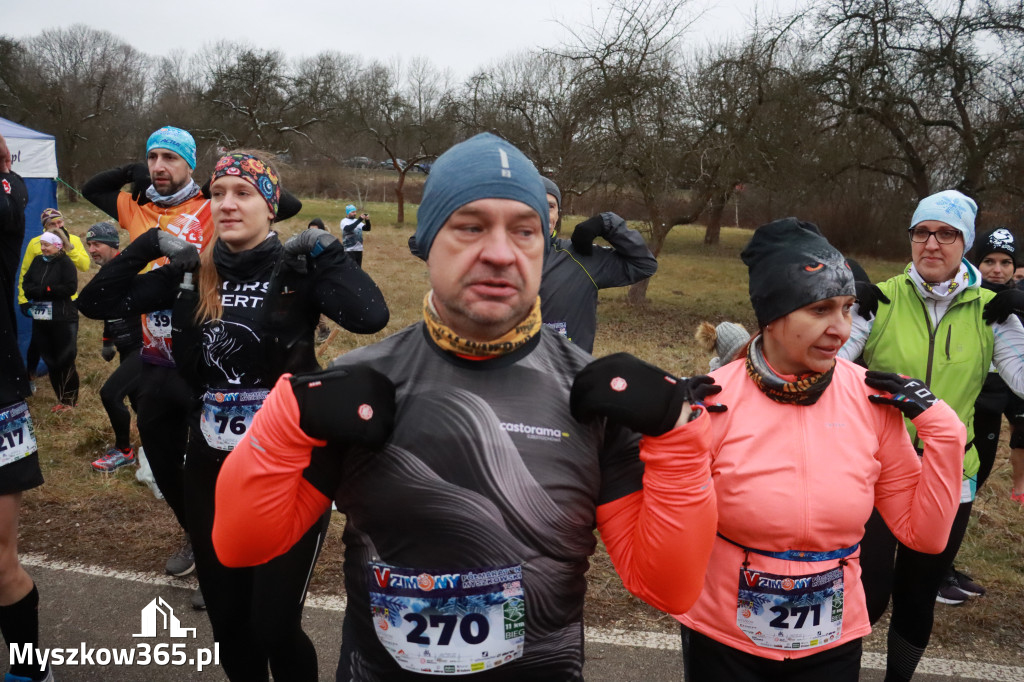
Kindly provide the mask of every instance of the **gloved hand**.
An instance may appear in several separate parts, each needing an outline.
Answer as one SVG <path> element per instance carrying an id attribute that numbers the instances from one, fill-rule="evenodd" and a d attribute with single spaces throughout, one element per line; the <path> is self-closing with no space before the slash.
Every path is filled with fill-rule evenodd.
<path id="1" fill-rule="evenodd" d="M 362 366 L 339 367 L 291 377 L 290 382 L 300 410 L 300 429 L 310 437 L 346 445 L 361 445 L 373 449 L 381 448 L 393 432 L 396 407 L 394 385 L 385 375 L 373 369 Z"/>
<path id="2" fill-rule="evenodd" d="M 308 256 L 316 258 L 331 244 L 337 241 L 336 237 L 325 231 L 318 228 L 309 228 L 291 238 L 284 243 L 284 251 L 291 256 Z"/>
<path id="3" fill-rule="evenodd" d="M 876 315 L 878 307 L 880 301 L 887 304 L 891 302 L 889 298 L 885 295 L 877 285 L 867 282 L 855 281 L 856 295 L 858 306 L 858 314 L 864 319 L 869 321 Z"/>
<path id="4" fill-rule="evenodd" d="M 1005 290 L 998 293 L 986 304 L 983 310 L 983 318 L 986 324 L 1002 323 L 1012 314 L 1024 314 L 1024 291 L 1015 288 Z"/>
<path id="5" fill-rule="evenodd" d="M 924 382 L 901 374 L 868 370 L 865 375 L 865 383 L 872 388 L 887 392 L 887 394 L 870 395 L 869 400 L 875 403 L 892 405 L 896 407 L 908 418 L 912 420 L 921 414 L 938 400 Z"/>
<path id="6" fill-rule="evenodd" d="M 19 306 L 20 312 L 25 316 L 30 318 L 32 317 L 30 309 L 31 305 L 30 303 L 20 303 Z"/>
<path id="7" fill-rule="evenodd" d="M 593 250 L 593 242 L 595 238 L 603 234 L 605 227 L 605 221 L 600 213 L 575 226 L 571 239 L 574 249 L 581 255 L 588 256 L 592 254 Z"/>
<path id="8" fill-rule="evenodd" d="M 138 202 L 140 198 L 145 197 L 147 191 L 152 183 L 147 163 L 144 162 L 126 165 L 126 175 L 131 186 L 130 190 L 133 201 Z"/>
<path id="9" fill-rule="evenodd" d="M 161 254 L 167 257 L 171 264 L 181 267 L 186 272 L 195 271 L 199 266 L 200 262 L 198 249 L 193 245 L 162 230 L 157 234 L 158 247 Z"/>
<path id="10" fill-rule="evenodd" d="M 701 403 L 721 391 L 712 378 L 703 375 L 690 378 L 677 378 L 627 353 L 617 353 L 594 361 L 581 370 L 574 380 L 570 395 L 570 409 L 573 417 L 580 421 L 593 417 L 606 417 L 640 433 L 652 436 L 662 435 L 675 427 L 685 403 Z M 708 411 L 721 412 L 727 409 L 723 404 L 705 405 Z"/>
<path id="11" fill-rule="evenodd" d="M 107 362 L 111 362 L 116 354 L 116 349 L 114 345 L 109 343 L 103 343 L 101 350 L 101 357 Z"/>

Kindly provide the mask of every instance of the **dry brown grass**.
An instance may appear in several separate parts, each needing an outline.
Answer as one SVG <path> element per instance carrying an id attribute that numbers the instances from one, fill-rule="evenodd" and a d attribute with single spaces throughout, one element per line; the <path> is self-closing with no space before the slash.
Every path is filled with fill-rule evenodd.
<path id="1" fill-rule="evenodd" d="M 21 551 L 42 551 L 54 557 L 116 567 L 159 572 L 179 538 L 168 508 L 134 480 L 132 470 L 110 476 L 93 474 L 88 466 L 112 437 L 97 393 L 111 368 L 99 358 L 100 323 L 82 319 L 79 343 L 79 370 L 83 379 L 82 401 L 73 415 L 50 415 L 54 395 L 43 379 L 30 403 L 37 424 L 46 485 L 25 495 Z M 674 229 L 660 258 L 659 272 L 650 285 L 648 306 L 636 309 L 625 304 L 625 290 L 602 291 L 595 356 L 623 350 L 684 375 L 706 371 L 708 358 L 692 337 L 699 321 L 739 321 L 752 331 L 755 325 L 748 301 L 746 271 L 737 256 L 750 233 L 726 228 L 721 246 L 704 247 L 700 227 Z M 938 606 L 930 656 L 970 658 L 1020 665 L 1024 651 L 1024 569 L 1020 558 L 1024 539 L 1024 510 L 1009 500 L 1009 472 L 1004 439 L 993 475 L 976 502 L 974 518 L 958 563 L 989 589 L 989 595 L 960 607 Z M 362 337 L 340 332 L 321 356 L 324 361 L 344 351 L 377 340 L 421 318 L 421 300 L 428 287 L 425 266 L 409 254 L 406 243 L 411 227 L 393 228 L 394 206 L 386 204 L 369 204 L 376 228 L 366 235 L 365 267 L 382 288 L 391 308 L 391 324 L 379 334 Z M 623 590 L 602 547 L 593 560 L 587 609 L 591 624 L 674 632 L 675 622 L 634 599 Z M 314 590 L 340 593 L 340 518 L 336 516 L 327 548 L 317 568 Z M 310 218 L 320 216 L 336 230 L 345 201 L 309 200 L 302 214 L 280 226 L 284 237 L 304 228 Z M 72 230 L 79 235 L 103 215 L 83 202 L 63 207 Z M 890 276 L 903 268 L 903 261 L 861 260 L 874 279 Z M 884 650 L 884 631 L 880 630 L 865 643 L 869 650 Z M 416 208 L 410 205 L 406 220 L 414 225 Z"/>

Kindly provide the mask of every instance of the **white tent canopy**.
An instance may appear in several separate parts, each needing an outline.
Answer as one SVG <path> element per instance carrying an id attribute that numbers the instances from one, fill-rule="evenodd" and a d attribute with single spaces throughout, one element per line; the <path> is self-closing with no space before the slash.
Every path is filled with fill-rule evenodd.
<path id="1" fill-rule="evenodd" d="M 53 136 L 33 130 L 0 117 L 0 132 L 6 140 L 12 156 L 12 170 L 25 178 L 43 178 L 56 179 L 58 175 L 55 140 Z"/>

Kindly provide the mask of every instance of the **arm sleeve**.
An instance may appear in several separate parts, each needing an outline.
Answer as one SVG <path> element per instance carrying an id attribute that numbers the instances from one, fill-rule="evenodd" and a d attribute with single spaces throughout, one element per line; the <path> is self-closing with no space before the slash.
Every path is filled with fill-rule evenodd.
<path id="1" fill-rule="evenodd" d="M 26 303 L 30 300 L 40 300 L 41 290 L 36 280 L 36 272 L 31 269 L 31 261 L 35 260 L 26 258 L 28 265 L 23 267 L 21 284 L 23 293 L 26 297 L 25 301 L 19 301 L 19 303 Z"/>
<path id="2" fill-rule="evenodd" d="M 171 348 L 176 368 L 193 391 L 198 393 L 202 384 L 199 368 L 203 360 L 203 341 L 201 329 L 195 322 L 195 313 L 198 302 L 198 296 L 195 291 L 180 289 L 174 303 L 172 315 L 172 341 Z"/>
<path id="3" fill-rule="evenodd" d="M 215 498 L 215 514 L 212 537 L 215 550 L 221 563 L 230 567 L 252 566 L 265 562 L 287 551 L 330 505 L 330 500 L 303 477 L 303 470 L 309 465 L 313 448 L 326 442 L 310 438 L 299 428 L 299 408 L 291 387 L 290 375 L 285 374 L 279 380 L 256 415 L 248 432 L 226 459 L 218 476 Z"/>
<path id="4" fill-rule="evenodd" d="M 371 221 L 368 219 L 363 219 L 364 226 L 363 229 L 365 231 L 371 231 L 372 227 L 371 225 Z"/>
<path id="5" fill-rule="evenodd" d="M 356 333 L 366 334 L 378 331 L 387 325 L 390 313 L 383 296 L 373 279 L 346 255 L 340 241 L 333 241 L 321 255 L 314 259 L 314 287 L 313 294 L 318 310 L 347 330 Z"/>
<path id="6" fill-rule="evenodd" d="M 863 352 L 868 338 L 873 327 L 874 318 L 871 320 L 866 320 L 858 314 L 859 304 L 855 303 L 852 312 L 852 322 L 851 333 L 849 339 L 840 349 L 838 356 L 851 362 L 856 360 Z"/>
<path id="7" fill-rule="evenodd" d="M 132 181 L 131 173 L 135 164 L 128 164 L 123 166 L 99 173 L 88 180 L 82 187 L 82 193 L 85 198 L 102 211 L 116 220 L 118 219 L 118 196 L 123 186 Z"/>
<path id="8" fill-rule="evenodd" d="M 629 228 L 625 220 L 614 213 L 606 212 L 601 214 L 604 224 L 602 235 L 612 248 L 595 246 L 591 256 L 583 256 L 574 252 L 574 257 L 587 273 L 598 289 L 630 285 L 648 278 L 655 274 L 658 266 L 656 259 L 650 251 L 642 235 L 637 231 Z"/>
<path id="9" fill-rule="evenodd" d="M 141 235 L 99 271 L 81 291 L 77 300 L 79 311 L 85 316 L 92 319 L 118 319 L 133 315 L 172 308 L 183 274 L 179 267 L 167 265 L 139 275 L 149 262 L 160 256 L 157 240 L 158 228 L 152 228 Z"/>
<path id="10" fill-rule="evenodd" d="M 1015 315 L 1010 315 L 1004 322 L 992 324 L 994 339 L 993 362 L 1000 376 L 1015 394 L 1024 398 L 1024 329 L 1019 318 Z"/>
<path id="11" fill-rule="evenodd" d="M 710 470 L 710 419 L 705 410 L 697 419 L 659 437 L 645 437 L 641 442 L 640 456 L 645 466 L 642 490 L 601 505 L 597 509 L 598 528 L 614 565 L 624 584 L 630 592 L 660 610 L 675 614 L 686 612 L 700 595 L 717 528 L 717 507 Z"/>
<path id="12" fill-rule="evenodd" d="M 92 260 L 88 252 L 84 246 L 80 238 L 76 235 L 70 235 L 69 239 L 74 247 L 71 251 L 66 252 L 75 268 L 80 271 L 85 272 L 89 271 Z"/>
<path id="13" fill-rule="evenodd" d="M 29 242 L 22 260 L 19 277 L 19 291 L 18 304 L 28 303 L 28 299 L 24 290 L 24 282 L 25 276 L 35 257 L 41 255 L 41 251 L 38 240 L 34 239 Z"/>
<path id="14" fill-rule="evenodd" d="M 939 401 L 912 421 L 924 445 L 924 457 L 918 457 L 909 438 L 900 412 L 896 408 L 885 407 L 883 431 L 877 456 L 881 458 L 882 468 L 875 486 L 875 506 L 897 539 L 915 551 L 934 554 L 943 551 L 959 504 L 966 431 L 956 414 L 946 403 Z"/>

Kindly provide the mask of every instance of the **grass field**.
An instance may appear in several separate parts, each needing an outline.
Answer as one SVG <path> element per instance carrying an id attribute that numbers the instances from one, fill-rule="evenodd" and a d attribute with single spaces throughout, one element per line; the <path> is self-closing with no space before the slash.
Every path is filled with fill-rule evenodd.
<path id="1" fill-rule="evenodd" d="M 26 494 L 20 541 L 22 551 L 44 552 L 51 557 L 161 573 L 165 559 L 177 546 L 178 534 L 167 507 L 134 479 L 134 470 L 105 476 L 91 472 L 89 465 L 113 438 L 97 393 L 112 368 L 99 358 L 101 322 L 81 319 L 78 365 L 82 380 L 82 399 L 73 415 L 52 415 L 53 394 L 45 379 L 38 380 L 39 392 L 29 400 L 37 427 L 46 486 Z M 708 357 L 692 339 L 699 321 L 738 321 L 752 331 L 756 327 L 748 299 L 746 271 L 738 256 L 750 233 L 724 228 L 720 246 L 703 246 L 703 229 L 695 225 L 673 230 L 659 259 L 659 271 L 648 290 L 649 304 L 639 309 L 625 303 L 625 289 L 601 292 L 596 356 L 624 350 L 681 375 L 706 372 Z M 938 606 L 930 655 L 948 658 L 971 658 L 1020 665 L 1024 657 L 1024 572 L 1021 549 L 1024 544 L 1024 509 L 1009 500 L 1009 470 L 1004 439 L 993 475 L 975 504 L 975 513 L 958 564 L 989 589 L 989 595 L 960 607 Z M 352 348 L 375 341 L 421 318 L 421 302 L 428 285 L 425 266 L 409 254 L 406 243 L 415 222 L 415 205 L 406 205 L 406 227 L 395 228 L 395 205 L 371 203 L 360 208 L 371 213 L 374 229 L 365 235 L 364 267 L 384 292 L 391 310 L 391 324 L 379 334 L 361 337 L 341 332 L 321 355 L 323 361 Z M 646 607 L 625 593 L 602 549 L 594 556 L 586 618 L 590 624 L 647 629 L 674 630 L 674 621 Z M 340 593 L 340 517 L 336 515 L 329 543 L 317 568 L 313 590 Z M 284 237 L 303 229 L 311 218 L 319 216 L 336 232 L 345 201 L 307 200 L 300 215 L 280 225 Z M 82 236 L 90 224 L 105 217 L 85 202 L 63 206 L 70 230 Z M 887 261 L 865 258 L 860 261 L 875 281 L 899 272 L 904 260 Z M 874 634 L 866 643 L 868 650 L 884 650 L 884 634 Z M 562 222 L 568 227 L 579 221 L 570 216 Z M 81 275 L 82 284 L 92 275 Z"/>

